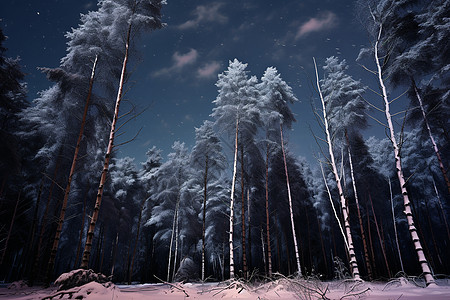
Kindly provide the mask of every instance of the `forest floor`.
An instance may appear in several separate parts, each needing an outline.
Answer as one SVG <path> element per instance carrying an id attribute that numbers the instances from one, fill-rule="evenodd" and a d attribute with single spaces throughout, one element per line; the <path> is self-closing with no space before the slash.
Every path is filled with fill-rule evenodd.
<path id="1" fill-rule="evenodd" d="M 270 282 L 255 284 L 246 284 L 240 281 L 213 283 L 165 283 L 155 284 L 121 285 L 107 284 L 106 286 L 93 282 L 64 291 L 57 291 L 56 287 L 45 288 L 39 287 L 28 287 L 17 283 L 10 286 L 0 286 L 0 299 L 28 300 L 33 299 L 78 299 L 105 300 L 118 299 L 129 300 L 152 299 L 291 299 L 395 299 L 450 299 L 450 279 L 437 280 L 437 285 L 422 288 L 424 282 L 417 282 L 403 278 L 394 279 L 388 282 L 356 282 L 347 280 L 324 282 L 317 280 L 310 280 L 282 278 Z"/>

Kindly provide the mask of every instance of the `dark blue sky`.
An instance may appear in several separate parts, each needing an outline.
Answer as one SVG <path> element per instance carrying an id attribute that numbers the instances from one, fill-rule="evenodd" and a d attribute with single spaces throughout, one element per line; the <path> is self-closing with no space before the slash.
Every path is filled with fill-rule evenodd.
<path id="1" fill-rule="evenodd" d="M 129 83 L 131 88 L 125 97 L 141 108 L 149 107 L 137 120 L 128 124 L 126 136 L 133 136 L 139 128 L 143 128 L 137 140 L 120 148 L 119 156 L 135 156 L 137 162 L 144 160 L 147 149 L 154 145 L 164 150 L 164 155 L 169 154 L 172 143 L 176 140 L 184 141 L 190 147 L 194 141 L 194 128 L 209 118 L 217 92 L 215 85 L 217 75 L 227 68 L 229 60 L 236 58 L 248 64 L 248 71 L 260 78 L 267 67 L 275 66 L 281 74 L 283 79 L 290 84 L 300 102 L 291 107 L 298 121 L 288 135 L 288 144 L 294 153 L 311 159 L 318 150 L 310 131 L 309 126 L 318 134 L 310 102 L 316 95 L 310 82 L 314 79 L 312 56 L 322 65 L 326 57 L 334 55 L 346 59 L 350 66 L 350 72 L 357 79 L 367 75 L 355 62 L 360 48 L 368 42 L 364 29 L 355 18 L 353 1 L 313 0 L 282 0 L 278 1 L 258 0 L 197 1 L 177 0 L 168 0 L 162 11 L 166 28 L 145 35 L 136 41 L 140 53 L 134 60 L 133 73 Z M 65 54 L 66 42 L 64 34 L 79 23 L 79 14 L 96 9 L 96 1 L 55 0 L 41 1 L 27 1 L 1 0 L 0 5 L 0 24 L 8 38 L 5 45 L 8 49 L 7 56 L 21 56 L 31 101 L 38 91 L 48 88 L 51 84 L 35 67 L 56 67 Z"/>

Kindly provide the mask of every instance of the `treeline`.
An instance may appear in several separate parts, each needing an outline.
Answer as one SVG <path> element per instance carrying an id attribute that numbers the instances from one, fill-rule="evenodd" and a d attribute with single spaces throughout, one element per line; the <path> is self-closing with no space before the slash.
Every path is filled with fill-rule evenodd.
<path id="1" fill-rule="evenodd" d="M 6 58 L 4 47 L 0 47 L 1 147 L 0 173 L 1 221 L 1 280 L 50 281 L 63 272 L 83 266 L 108 275 L 119 282 L 168 280 L 222 280 L 235 277 L 270 276 L 276 272 L 306 276 L 317 275 L 324 279 L 346 276 L 367 279 L 390 278 L 401 272 L 424 276 L 429 285 L 437 274 L 448 274 L 450 268 L 448 210 L 450 187 L 447 172 L 449 148 L 448 128 L 449 118 L 449 28 L 446 24 L 450 0 L 434 0 L 431 6 L 421 1 L 357 1 L 358 16 L 367 29 L 372 43 L 360 52 L 358 63 L 374 76 L 375 88 L 352 78 L 345 60 L 330 56 L 315 69 L 317 97 L 312 108 L 322 131 L 314 133 L 319 149 L 318 163 L 313 165 L 289 151 L 289 140 L 296 140 L 295 133 L 287 134 L 295 118 L 291 107 L 298 101 L 292 90 L 274 67 L 267 68 L 260 78 L 250 74 L 246 64 L 234 59 L 217 80 L 218 93 L 210 119 L 195 129 L 195 145 L 191 150 L 177 140 L 165 160 L 158 148 L 148 149 L 146 162 L 137 167 L 132 158 L 117 158 L 114 154 L 114 136 L 133 114 L 132 110 L 118 115 L 122 89 L 127 79 L 126 67 L 139 32 L 161 28 L 160 11 L 165 1 L 99 1 L 98 10 L 82 15 L 80 25 L 67 34 L 69 48 L 59 67 L 42 69 L 54 84 L 31 103 L 26 102 L 26 84 L 17 59 Z M 364 137 L 362 131 L 373 118 L 387 138 Z M 1 43 L 6 39 L 0 31 Z"/>

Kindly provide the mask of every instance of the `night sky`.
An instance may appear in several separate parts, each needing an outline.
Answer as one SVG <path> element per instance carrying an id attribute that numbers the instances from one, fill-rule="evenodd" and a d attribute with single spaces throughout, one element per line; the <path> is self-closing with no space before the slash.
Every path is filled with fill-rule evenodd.
<path id="1" fill-rule="evenodd" d="M 318 98 L 311 83 L 314 79 L 313 56 L 322 66 L 326 57 L 334 55 L 346 59 L 350 67 L 349 72 L 357 79 L 369 76 L 355 61 L 361 47 L 368 43 L 365 31 L 355 17 L 353 1 L 313 0 L 250 0 L 206 1 L 168 0 L 162 11 L 166 28 L 146 34 L 135 41 L 139 54 L 134 53 L 134 65 L 129 69 L 133 72 L 128 85 L 129 91 L 124 97 L 146 111 L 126 127 L 126 133 L 117 144 L 134 135 L 142 126 L 142 131 L 136 140 L 120 148 L 118 155 L 135 157 L 137 162 L 144 161 L 146 150 L 154 145 L 164 150 L 163 155 L 167 155 L 174 141 L 179 140 L 191 147 L 194 142 L 194 127 L 199 127 L 212 111 L 212 101 L 217 97 L 216 76 L 228 68 L 228 61 L 236 58 L 248 64 L 249 75 L 255 75 L 260 79 L 266 67 L 275 66 L 285 81 L 289 83 L 300 101 L 291 107 L 298 120 L 288 136 L 288 145 L 294 153 L 312 160 L 318 149 L 309 128 L 320 134 L 311 107 L 311 98 Z M 65 33 L 79 24 L 80 13 L 96 9 L 96 1 L 70 0 L 27 1 L 1 0 L 0 5 L 0 25 L 8 39 L 5 43 L 9 57 L 20 56 L 28 87 L 30 101 L 36 98 L 37 93 L 53 85 L 35 68 L 40 67 L 58 67 L 60 58 L 65 55 L 66 44 Z M 370 84 L 365 78 L 363 83 Z"/>

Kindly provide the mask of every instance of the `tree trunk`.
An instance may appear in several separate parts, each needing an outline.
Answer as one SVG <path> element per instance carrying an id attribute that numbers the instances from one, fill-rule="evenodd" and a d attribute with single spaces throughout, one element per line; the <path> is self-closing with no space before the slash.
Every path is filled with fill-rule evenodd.
<path id="1" fill-rule="evenodd" d="M 176 220 L 175 239 L 175 244 L 174 259 L 173 270 L 172 281 L 174 280 L 176 273 L 177 262 L 178 254 L 178 248 L 179 230 L 179 205 L 178 208 L 176 212 Z"/>
<path id="2" fill-rule="evenodd" d="M 104 187 L 106 181 L 106 177 L 109 167 L 109 165 L 114 143 L 114 139 L 116 131 L 116 126 L 119 116 L 119 109 L 122 98 L 123 88 L 125 80 L 126 70 L 127 65 L 128 61 L 129 47 L 131 31 L 131 23 L 128 28 L 125 47 L 125 52 L 119 84 L 114 113 L 113 119 L 112 121 L 107 150 L 105 156 L 104 164 L 101 176 L 95 204 L 89 227 L 82 259 L 81 268 L 86 269 L 88 268 L 91 251 L 93 237 L 95 228 L 99 213 Z"/>
<path id="3" fill-rule="evenodd" d="M 139 239 L 140 232 L 140 228 L 142 217 L 142 215 L 145 205 L 147 199 L 146 199 L 142 201 L 141 207 L 138 219 L 137 226 L 136 238 L 133 250 L 133 254 L 132 254 L 130 270 L 128 279 L 128 283 L 130 286 L 132 277 L 135 257 L 138 243 Z"/>
<path id="4" fill-rule="evenodd" d="M 269 154 L 269 148 L 267 143 L 266 148 L 266 159 L 265 186 L 265 198 L 266 220 L 266 225 L 267 247 L 267 251 L 268 273 L 268 277 L 271 278 L 272 276 L 272 259 L 270 235 L 270 224 L 269 219 L 270 221 L 269 208 L 268 183 L 268 179 L 269 173 L 268 175 Z"/>
<path id="5" fill-rule="evenodd" d="M 441 214 L 442 214 L 443 220 L 444 223 L 446 228 L 447 234 L 447 236 L 450 243 L 450 232 L 444 208 L 443 207 L 439 194 L 439 193 L 437 189 L 436 184 L 434 180 L 434 178 L 432 178 L 433 182 L 433 186 L 435 191 L 439 206 Z"/>
<path id="6" fill-rule="evenodd" d="M 319 161 L 320 169 L 321 167 L 321 172 L 323 177 L 325 186 L 329 197 L 330 202 L 335 218 L 336 219 L 341 233 L 343 237 L 346 248 L 348 251 L 348 244 L 346 236 L 344 232 L 341 221 L 338 216 L 331 194 L 326 178 L 324 172 L 323 168 L 321 163 Z M 335 255 L 337 255 L 336 246 L 334 246 L 334 250 Z"/>
<path id="7" fill-rule="evenodd" d="M 267 269 L 266 256 L 265 246 L 264 243 L 263 230 L 261 226 L 260 229 L 261 243 L 263 255 L 263 260 L 265 271 L 265 272 L 266 277 L 268 273 Z"/>
<path id="8" fill-rule="evenodd" d="M 84 108 L 83 116 L 73 158 L 72 163 L 64 196 L 60 214 L 57 228 L 52 247 L 48 264 L 47 273 L 47 280 L 50 280 L 53 272 L 55 260 L 58 248 L 60 238 L 65 217 L 68 201 L 69 196 L 71 188 L 71 184 L 75 170 L 82 139 L 84 132 L 85 125 L 91 96 L 98 56 L 96 55 L 92 69 L 91 75 L 89 83 L 89 89 Z"/>
<path id="9" fill-rule="evenodd" d="M 418 260 L 421 266 L 427 286 L 431 284 L 435 284 L 428 262 L 423 251 L 420 239 L 418 235 L 411 209 L 411 204 L 406 187 L 406 181 L 404 177 L 400 153 L 400 149 L 397 143 L 394 128 L 390 111 L 390 101 L 388 100 L 387 91 L 382 76 L 382 71 L 379 57 L 378 56 L 378 44 L 380 40 L 382 32 L 382 25 L 380 24 L 378 36 L 374 46 L 374 50 L 375 62 L 377 66 L 377 71 L 379 83 L 380 85 L 385 106 L 385 114 L 388 124 L 391 142 L 393 146 L 395 159 L 396 171 L 403 197 L 404 203 L 404 212 L 406 216 L 411 237 L 417 254 Z"/>
<path id="10" fill-rule="evenodd" d="M 361 215 L 358 195 L 356 187 L 356 183 L 355 179 L 354 174 L 352 159 L 350 144 L 348 135 L 347 130 L 345 130 L 345 134 L 348 150 L 348 154 L 350 167 L 351 175 L 352 182 L 356 205 L 358 217 L 363 245 L 365 261 L 369 280 L 372 280 L 372 272 L 370 263 L 369 259 L 369 255 L 367 245 L 367 243 L 363 226 L 363 223 Z"/>
<path id="11" fill-rule="evenodd" d="M 425 110 L 423 104 L 421 97 L 418 91 L 417 87 L 413 78 L 411 77 L 412 84 L 417 98 L 419 103 L 420 108 L 422 113 L 425 125 L 431 142 L 433 146 L 433 149 L 435 153 L 438 160 L 440 169 L 442 173 L 447 186 L 448 192 L 450 195 L 450 181 L 447 175 L 446 170 L 442 161 L 442 160 L 439 149 L 432 134 L 431 129 L 429 125 Z"/>
<path id="12" fill-rule="evenodd" d="M 83 200 L 83 210 L 81 224 L 79 237 L 76 254 L 76 258 L 74 262 L 73 268 L 74 270 L 77 265 L 78 267 L 78 263 L 81 249 L 83 234 L 84 233 L 85 221 L 87 205 L 87 195 L 89 191 L 90 190 L 87 190 Z"/>
<path id="13" fill-rule="evenodd" d="M 399 258 L 402 272 L 405 273 L 403 262 L 401 254 L 399 242 L 398 237 L 396 222 L 395 215 L 393 200 L 392 189 L 391 185 L 391 181 L 389 177 L 388 178 L 389 187 L 390 191 L 391 209 L 392 213 L 394 230 L 396 245 Z"/>
<path id="14" fill-rule="evenodd" d="M 17 198 L 16 203 L 12 217 L 9 230 L 8 231 L 7 237 L 5 239 L 5 243 L 0 261 L 0 266 L 2 266 L 7 250 L 9 241 L 12 231 L 14 223 L 16 216 L 17 211 L 20 200 L 21 194 L 22 191 L 20 190 Z"/>
<path id="15" fill-rule="evenodd" d="M 34 278 L 37 274 L 34 273 L 39 273 L 38 269 L 39 265 L 39 261 L 41 256 L 41 250 L 45 232 L 47 225 L 48 215 L 52 198 L 53 189 L 55 184 L 56 177 L 57 177 L 60 164 L 61 156 L 62 150 L 63 152 L 63 147 L 60 147 L 57 157 L 53 178 L 51 179 L 51 183 L 47 200 L 43 216 L 42 215 L 41 226 L 38 242 L 36 247 L 36 251 L 33 263 L 32 272 L 30 280 L 30 284 L 33 285 Z"/>
<path id="16" fill-rule="evenodd" d="M 426 198 L 424 198 L 425 207 L 426 209 L 426 213 L 427 219 L 431 234 L 432 240 L 436 255 L 441 266 L 442 267 L 444 266 L 441 258 L 439 248 L 438 248 L 434 232 L 433 227 L 432 221 L 430 215 L 429 209 L 428 202 Z"/>
<path id="17" fill-rule="evenodd" d="M 327 270 L 328 272 L 328 267 L 327 258 L 326 256 L 324 244 L 322 235 L 322 231 L 320 221 L 318 216 L 317 213 L 316 209 L 314 207 L 314 212 L 317 222 L 318 226 L 318 230 L 321 247 L 322 252 L 324 261 L 324 266 L 326 271 Z"/>
<path id="18" fill-rule="evenodd" d="M 247 279 L 247 268 L 246 247 L 246 236 L 245 215 L 245 204 L 244 197 L 245 199 L 244 182 L 244 156 L 243 145 L 241 142 L 241 218 L 242 240 L 242 244 L 241 242 L 242 250 L 243 271 L 243 275 L 244 279 Z"/>
<path id="19" fill-rule="evenodd" d="M 371 203 L 371 207 L 376 228 L 379 239 L 379 241 L 384 259 L 387 272 L 388 272 L 388 277 L 391 278 L 392 278 L 391 272 L 388 264 L 386 252 L 384 243 L 384 239 L 381 237 L 380 232 L 380 231 L 376 215 L 374 209 L 373 203 L 371 197 L 370 193 L 369 195 L 370 203 Z"/>
<path id="20" fill-rule="evenodd" d="M 170 282 L 170 274 L 171 266 L 172 250 L 173 240 L 176 233 L 175 233 L 177 218 L 179 204 L 180 198 L 180 196 L 178 192 L 176 206 L 175 208 L 173 222 L 172 227 L 171 238 L 169 248 L 168 266 L 167 277 L 167 282 Z"/>
<path id="21" fill-rule="evenodd" d="M 292 229 L 293 239 L 295 251 L 296 260 L 297 264 L 298 274 L 297 274 L 299 277 L 302 276 L 299 254 L 297 243 L 297 238 L 295 228 L 293 211 L 291 195 L 289 180 L 287 165 L 284 147 L 282 125 L 280 121 L 280 128 L 281 144 L 284 163 L 285 170 L 286 180 L 288 194 L 290 213 L 291 225 Z"/>
<path id="22" fill-rule="evenodd" d="M 35 210 L 34 210 L 32 226 L 31 228 L 30 235 L 27 245 L 28 245 L 27 255 L 25 257 L 26 264 L 22 274 L 22 276 L 28 272 L 29 272 L 29 268 L 32 267 L 33 248 L 35 240 L 35 236 L 37 228 L 38 218 L 39 206 L 41 199 L 42 192 L 44 184 L 44 177 L 42 177 L 37 197 Z"/>
<path id="23" fill-rule="evenodd" d="M 206 208 L 207 194 L 208 164 L 208 156 L 206 153 L 205 162 L 204 187 L 203 210 L 202 231 L 202 277 L 201 277 L 203 282 L 205 279 L 205 243 L 206 223 Z"/>
<path id="24" fill-rule="evenodd" d="M 248 231 L 247 246 L 248 244 L 247 251 L 247 269 L 252 269 L 252 241 L 251 236 L 252 236 L 251 232 L 252 228 L 251 223 L 251 207 L 250 194 L 250 190 L 248 186 L 247 188 L 247 227 Z"/>
<path id="25" fill-rule="evenodd" d="M 116 238 L 114 242 L 113 251 L 112 259 L 111 274 L 111 278 L 113 278 L 115 268 L 115 264 L 117 255 L 118 237 L 118 232 L 116 235 Z"/>
<path id="26" fill-rule="evenodd" d="M 230 211 L 229 230 L 229 260 L 230 258 L 229 265 L 230 279 L 233 280 L 235 276 L 234 265 L 234 257 L 233 238 L 233 234 L 234 212 L 234 198 L 235 186 L 237 166 L 238 145 L 239 121 L 239 114 L 236 117 L 236 125 L 235 146 L 235 150 L 233 168 L 232 186 L 231 191 Z"/>
<path id="27" fill-rule="evenodd" d="M 343 216 L 346 235 L 347 245 L 347 253 L 349 258 L 349 262 L 351 270 L 352 276 L 355 280 L 360 280 L 360 276 L 356 256 L 354 250 L 353 242 L 351 232 L 351 228 L 349 222 L 349 216 L 348 209 L 344 195 L 340 177 L 337 168 L 333 151 L 332 138 L 329 129 L 327 111 L 326 113 L 325 101 L 324 101 L 320 86 L 316 63 L 314 59 L 315 70 L 316 72 L 316 81 L 317 87 L 321 101 L 322 105 L 324 127 L 326 134 L 329 154 L 332 171 L 334 175 L 338 190 L 341 204 L 341 208 Z"/>
<path id="28" fill-rule="evenodd" d="M 374 253 L 373 242 L 372 238 L 371 229 L 370 217 L 367 200 L 366 198 L 366 208 L 367 222 L 368 230 L 367 228 L 368 233 L 370 249 L 371 250 L 370 255 L 371 253 L 371 258 L 373 269 L 373 276 L 376 277 L 377 277 L 376 264 L 375 251 Z"/>

